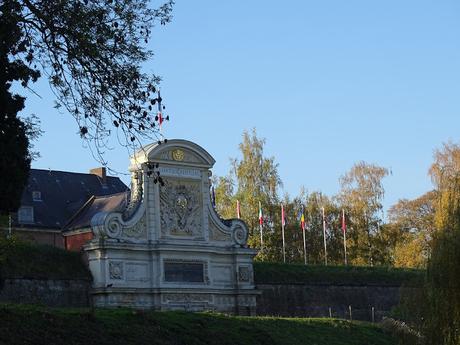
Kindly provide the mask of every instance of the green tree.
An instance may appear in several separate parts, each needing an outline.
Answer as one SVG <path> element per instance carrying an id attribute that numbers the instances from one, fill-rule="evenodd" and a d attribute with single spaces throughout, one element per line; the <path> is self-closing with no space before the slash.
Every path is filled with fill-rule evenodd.
<path id="1" fill-rule="evenodd" d="M 366 264 L 371 265 L 385 263 L 385 249 L 380 246 L 380 233 L 382 221 L 381 216 L 383 207 L 382 202 L 384 195 L 384 189 L 382 181 L 389 173 L 388 169 L 361 161 L 357 163 L 344 175 L 340 178 L 341 190 L 337 198 L 341 206 L 346 211 L 348 218 L 348 229 L 347 234 L 349 258 L 351 263 L 358 264 Z"/>
<path id="2" fill-rule="evenodd" d="M 216 206 L 217 213 L 222 217 L 226 219 L 236 218 L 236 207 L 234 204 L 234 183 L 231 177 L 218 177 L 214 176 L 212 182 L 215 187 Z"/>
<path id="3" fill-rule="evenodd" d="M 265 139 L 258 138 L 255 127 L 251 132 L 244 131 L 243 135 L 243 139 L 239 146 L 242 157 L 241 159 L 233 159 L 232 162 L 236 185 L 236 190 L 235 199 L 240 201 L 242 218 L 247 222 L 249 227 L 252 231 L 250 235 L 248 243 L 254 247 L 260 247 L 259 224 L 258 220 L 259 202 L 265 214 L 265 220 L 264 227 L 267 235 L 275 230 L 275 225 L 274 221 L 277 207 L 279 200 L 277 192 L 282 183 L 278 173 L 278 164 L 275 163 L 274 157 L 265 157 L 264 152 Z"/>
<path id="4" fill-rule="evenodd" d="M 165 24 L 170 20 L 173 1 L 169 1 L 157 9 L 151 9 L 145 0 L 9 0 L 0 2 L 0 67 L 3 72 L 0 77 L 0 95 L 1 99 L 0 122 L 2 130 L 0 134 L 1 152 L 1 172 L 8 171 L 10 179 L 3 178 L 0 184 L 0 191 L 4 198 L 10 199 L 9 204 L 0 205 L 1 213 L 17 208 L 22 188 L 26 182 L 30 161 L 29 145 L 24 122 L 16 116 L 24 107 L 24 96 L 11 94 L 10 89 L 14 81 L 26 89 L 42 75 L 47 77 L 57 99 L 57 106 L 62 106 L 76 119 L 81 137 L 95 147 L 98 158 L 102 163 L 106 139 L 115 127 L 121 143 L 131 147 L 143 137 L 150 137 L 155 134 L 158 120 L 154 107 L 161 99 L 154 94 L 160 77 L 142 72 L 141 65 L 153 55 L 141 44 L 150 40 L 153 23 L 158 22 Z"/>
<path id="5" fill-rule="evenodd" d="M 443 145 L 442 149 L 435 151 L 434 162 L 429 170 L 436 189 L 438 197 L 435 206 L 435 222 L 437 229 L 434 235 L 431 258 L 428 267 L 427 289 L 429 304 L 429 310 L 426 316 L 427 322 L 426 326 L 428 343 L 432 344 L 451 345 L 460 344 L 460 264 L 460 208 L 460 145 L 450 142 Z"/>
<path id="6" fill-rule="evenodd" d="M 22 190 L 27 180 L 31 157 L 29 153 L 29 143 L 27 124 L 18 117 L 18 112 L 24 108 L 24 98 L 11 92 L 12 82 L 18 81 L 26 88 L 30 81 L 36 81 L 39 76 L 39 72 L 29 67 L 20 59 L 14 59 L 10 62 L 10 57 L 24 52 L 25 48 L 16 43 L 22 39 L 22 33 L 18 25 L 16 17 L 20 10 L 18 3 L 6 1 L 0 5 L 0 65 L 2 69 L 0 76 L 0 164 L 0 173 L 2 177 L 0 184 L 0 215 L 5 215 L 16 210 L 19 206 Z"/>
<path id="7" fill-rule="evenodd" d="M 224 217 L 236 218 L 236 201 L 240 202 L 241 217 L 248 225 L 250 231 L 248 243 L 251 247 L 260 248 L 260 237 L 258 215 L 260 201 L 264 216 L 264 239 L 268 252 L 260 252 L 259 258 L 279 258 L 279 253 L 275 254 L 274 249 L 271 245 L 275 242 L 274 238 L 280 234 L 274 229 L 280 229 L 279 218 L 279 200 L 277 192 L 282 183 L 278 173 L 278 166 L 275 162 L 274 157 L 267 158 L 264 154 L 265 139 L 258 138 L 256 130 L 252 128 L 251 132 L 245 131 L 239 148 L 241 155 L 241 159 L 232 159 L 232 170 L 229 176 L 213 179 L 217 182 L 216 191 L 217 210 Z"/>
<path id="8" fill-rule="evenodd" d="M 392 252 L 392 262 L 397 267 L 414 267 L 421 268 L 425 267 L 431 253 L 431 243 L 435 229 L 434 221 L 436 193 L 435 191 L 431 191 L 413 200 L 404 199 L 400 200 L 388 210 L 388 217 L 389 223 L 385 226 L 384 231 L 387 238 L 387 242 L 388 246 Z"/>

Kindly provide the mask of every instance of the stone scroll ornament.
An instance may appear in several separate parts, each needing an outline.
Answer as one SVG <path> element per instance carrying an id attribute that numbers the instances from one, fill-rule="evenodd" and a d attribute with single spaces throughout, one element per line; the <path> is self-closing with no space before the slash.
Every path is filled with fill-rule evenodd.
<path id="1" fill-rule="evenodd" d="M 97 238 L 103 238 L 131 241 L 135 241 L 146 237 L 146 230 L 145 215 L 142 215 L 139 220 L 130 225 L 129 225 L 124 221 L 121 213 L 101 212 L 92 217 L 91 226 L 96 237 Z"/>
<path id="2" fill-rule="evenodd" d="M 91 220 L 91 226 L 96 237 L 131 241 L 136 241 L 146 237 L 145 208 L 143 204 L 143 180 L 141 172 L 135 172 L 132 177 L 132 189 L 131 198 L 125 209 L 122 213 L 118 212 L 100 212 L 93 216 Z"/>
<path id="3" fill-rule="evenodd" d="M 244 223 L 241 221 L 234 219 L 233 218 L 231 227 L 231 231 L 233 235 L 233 241 L 237 244 L 241 246 L 245 246 L 247 242 L 248 236 L 248 232 L 246 227 Z"/>

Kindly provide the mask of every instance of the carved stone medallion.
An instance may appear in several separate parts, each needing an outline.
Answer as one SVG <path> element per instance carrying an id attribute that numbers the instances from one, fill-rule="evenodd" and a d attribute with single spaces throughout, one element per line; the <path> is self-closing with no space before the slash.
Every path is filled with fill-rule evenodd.
<path id="1" fill-rule="evenodd" d="M 172 151 L 172 158 L 176 161 L 183 161 L 184 159 L 184 151 L 183 151 L 180 149 L 176 149 Z"/>
<path id="2" fill-rule="evenodd" d="M 109 271 L 110 279 L 123 279 L 123 262 L 119 261 L 110 261 L 109 264 Z"/>
<path id="3" fill-rule="evenodd" d="M 203 163 L 203 160 L 194 153 L 190 152 L 190 150 L 184 150 L 180 148 L 173 148 L 175 149 L 165 151 L 155 157 L 153 157 L 153 160 L 157 159 L 164 160 L 172 160 L 178 162 L 199 163 Z"/>
<path id="4" fill-rule="evenodd" d="M 244 282 L 249 282 L 250 280 L 250 274 L 249 267 L 243 266 L 239 266 L 238 273 L 239 281 Z"/>

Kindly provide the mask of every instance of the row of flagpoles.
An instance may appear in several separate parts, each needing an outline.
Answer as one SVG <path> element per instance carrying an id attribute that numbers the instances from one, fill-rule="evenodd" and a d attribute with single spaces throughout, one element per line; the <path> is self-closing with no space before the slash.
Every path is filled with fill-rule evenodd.
<path id="1" fill-rule="evenodd" d="M 285 205 L 281 204 L 281 224 L 282 238 L 283 258 L 283 262 L 286 263 L 285 236 L 285 230 L 286 220 L 284 206 Z M 300 225 L 302 230 L 303 238 L 304 264 L 307 265 L 307 256 L 306 237 L 305 233 L 306 229 L 305 222 L 305 218 L 303 209 L 300 216 Z M 325 265 L 328 265 L 327 245 L 326 236 L 326 220 L 324 207 L 321 208 L 322 214 L 323 233 L 324 255 Z M 343 209 L 341 215 L 343 239 L 344 253 L 344 262 L 347 266 L 347 257 L 346 234 L 346 225 L 345 212 Z M 261 242 L 261 249 L 263 249 L 263 217 L 261 205 L 259 201 L 259 219 Z M 239 202 L 237 202 L 238 208 L 237 216 L 240 217 L 239 208 Z"/>
<path id="2" fill-rule="evenodd" d="M 284 206 L 285 205 L 281 204 L 281 224 L 282 238 L 283 258 L 283 262 L 286 263 L 285 236 L 285 230 L 286 220 Z M 346 225 L 345 210 L 342 210 L 341 220 L 341 224 L 343 236 L 344 258 L 344 262 L 347 266 L 347 256 L 346 233 Z M 305 230 L 306 230 L 304 213 L 302 209 L 300 217 L 300 225 L 302 230 L 303 238 L 304 264 L 307 265 L 307 254 L 306 239 Z M 322 214 L 323 233 L 324 255 L 325 265 L 328 265 L 327 247 L 326 234 L 326 220 L 324 207 L 321 208 Z M 264 247 L 263 232 L 263 224 L 264 222 L 262 209 L 260 200 L 259 203 L 259 212 L 258 216 L 259 220 L 260 239 L 261 251 Z M 216 207 L 216 201 L 214 187 L 211 187 L 211 197 L 213 206 Z M 241 217 L 240 210 L 240 203 L 238 199 L 236 205 L 236 214 L 238 219 L 242 218 Z"/>

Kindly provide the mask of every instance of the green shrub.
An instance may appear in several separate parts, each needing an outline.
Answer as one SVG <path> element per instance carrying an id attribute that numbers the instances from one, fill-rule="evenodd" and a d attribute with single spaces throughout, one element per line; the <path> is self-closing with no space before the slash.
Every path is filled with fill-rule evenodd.
<path id="1" fill-rule="evenodd" d="M 51 279 L 90 279 L 91 275 L 83 262 L 79 253 L 72 252 L 46 245 L 38 245 L 20 241 L 13 237 L 8 239 L 4 238 L 0 238 L 0 277 L 7 278 Z"/>

